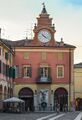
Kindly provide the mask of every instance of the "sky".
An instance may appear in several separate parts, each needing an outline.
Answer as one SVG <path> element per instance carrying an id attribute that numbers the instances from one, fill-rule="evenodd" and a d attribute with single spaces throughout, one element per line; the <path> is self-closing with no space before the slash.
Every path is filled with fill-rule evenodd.
<path id="1" fill-rule="evenodd" d="M 6 39 L 13 40 L 19 40 L 23 39 L 27 37 L 30 38 L 32 37 L 32 32 L 34 25 L 37 21 L 36 22 L 36 17 L 38 17 L 42 10 L 42 3 L 45 2 L 46 9 L 48 13 L 49 13 L 51 18 L 53 18 L 53 22 L 55 25 L 56 32 L 55 37 L 56 41 L 60 41 L 61 37 L 62 37 L 64 42 L 68 44 L 70 44 L 76 46 L 76 48 L 74 54 L 74 63 L 77 63 L 82 62 L 82 0 L 0 0 L 0 27 L 2 30 L 1 37 Z"/>

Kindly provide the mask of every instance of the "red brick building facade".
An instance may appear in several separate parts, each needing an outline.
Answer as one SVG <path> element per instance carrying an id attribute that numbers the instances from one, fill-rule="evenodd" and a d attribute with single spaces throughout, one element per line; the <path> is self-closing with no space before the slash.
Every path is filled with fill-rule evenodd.
<path id="1" fill-rule="evenodd" d="M 12 44 L 10 45 L 15 48 L 15 55 L 13 60 L 13 64 L 15 68 L 16 77 L 14 80 L 14 96 L 17 96 L 22 99 L 25 100 L 25 108 L 26 112 L 28 110 L 32 111 L 33 110 L 39 111 L 40 110 L 56 110 L 57 105 L 59 104 L 60 108 L 60 111 L 63 111 L 65 106 L 67 105 L 69 110 L 69 108 L 73 105 L 72 103 L 74 102 L 73 83 L 73 66 L 74 52 L 75 46 L 69 45 L 64 43 L 62 38 L 60 42 L 57 42 L 55 39 L 55 32 L 56 34 L 55 26 L 56 25 L 52 24 L 52 18 L 49 17 L 49 15 L 46 10 L 45 5 L 43 5 L 43 8 L 41 13 L 37 19 L 37 24 L 35 24 L 34 29 L 34 38 L 31 40 L 27 39 L 16 41 L 12 41 L 8 44 Z"/>

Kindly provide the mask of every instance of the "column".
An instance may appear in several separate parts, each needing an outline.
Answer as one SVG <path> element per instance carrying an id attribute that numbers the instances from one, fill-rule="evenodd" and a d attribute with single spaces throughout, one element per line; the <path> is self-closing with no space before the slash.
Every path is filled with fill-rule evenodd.
<path id="1" fill-rule="evenodd" d="M 34 98 L 34 110 L 37 111 L 38 110 L 38 106 L 37 95 L 37 91 L 35 89 Z"/>
<path id="2" fill-rule="evenodd" d="M 2 100 L 4 100 L 4 86 L 2 86 Z"/>
<path id="3" fill-rule="evenodd" d="M 54 107 L 54 94 L 52 89 L 51 92 L 51 99 L 52 111 Z"/>

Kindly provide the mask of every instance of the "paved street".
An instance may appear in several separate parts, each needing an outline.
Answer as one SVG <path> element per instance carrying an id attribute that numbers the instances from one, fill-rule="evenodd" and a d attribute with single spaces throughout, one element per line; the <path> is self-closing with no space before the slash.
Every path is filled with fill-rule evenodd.
<path id="1" fill-rule="evenodd" d="M 15 114 L 13 113 L 14 114 L 10 113 L 0 113 L 0 120 L 75 120 L 76 116 L 77 117 L 79 113 L 80 112 L 69 112 L 67 113 L 58 113 L 60 114 L 54 113 L 31 113 L 19 114 Z M 76 119 L 77 120 L 78 120 L 80 119 Z"/>

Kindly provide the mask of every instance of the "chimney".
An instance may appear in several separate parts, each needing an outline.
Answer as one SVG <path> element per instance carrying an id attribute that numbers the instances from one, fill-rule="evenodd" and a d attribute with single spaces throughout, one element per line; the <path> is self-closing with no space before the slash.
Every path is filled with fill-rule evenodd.
<path id="1" fill-rule="evenodd" d="M 63 38 L 61 38 L 60 45 L 60 46 L 64 46 Z"/>

